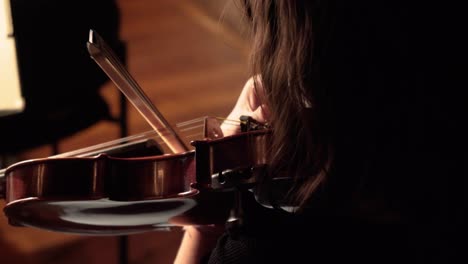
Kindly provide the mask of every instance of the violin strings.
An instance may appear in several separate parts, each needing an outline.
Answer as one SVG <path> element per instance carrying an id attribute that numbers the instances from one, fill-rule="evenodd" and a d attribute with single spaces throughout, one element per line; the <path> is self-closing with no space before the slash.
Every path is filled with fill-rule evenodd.
<path id="1" fill-rule="evenodd" d="M 75 157 L 85 156 L 89 156 L 93 153 L 97 153 L 105 151 L 110 149 L 116 146 L 120 146 L 124 144 L 141 140 L 152 139 L 157 140 L 159 144 L 164 145 L 166 144 L 161 138 L 155 130 L 148 131 L 126 137 L 113 140 L 95 145 L 51 156 L 47 157 L 50 158 Z M 204 122 L 207 117 L 203 117 L 197 118 L 187 121 L 176 124 L 176 126 L 180 131 L 184 133 L 188 133 L 191 131 L 199 130 L 197 131 L 199 132 L 191 133 L 184 136 L 188 139 L 193 139 L 200 138 L 203 134 Z M 231 125 L 238 125 L 241 121 L 234 120 L 230 120 L 225 118 L 219 117 L 213 117 L 217 120 L 220 120 L 224 122 L 224 124 Z M 164 135 L 170 134 L 172 131 L 165 130 L 161 132 Z"/>
<path id="2" fill-rule="evenodd" d="M 84 156 L 85 155 L 90 155 L 90 153 L 95 152 L 100 150 L 109 149 L 110 147 L 114 147 L 125 143 L 132 142 L 140 140 L 149 139 L 157 136 L 157 132 L 153 130 L 148 131 L 134 135 L 122 138 L 117 139 L 91 146 L 63 153 L 57 155 L 51 156 L 49 158 L 72 157 Z"/>
<path id="3" fill-rule="evenodd" d="M 139 141 L 150 139 L 155 139 L 160 146 L 165 146 L 166 144 L 164 140 L 160 137 L 156 131 L 151 130 L 145 132 L 117 139 L 91 146 L 63 153 L 57 155 L 49 156 L 48 158 L 77 157 L 90 156 L 102 153 L 118 146 L 119 147 Z M 205 122 L 208 117 L 204 117 L 196 118 L 188 121 L 177 123 L 176 126 L 181 132 L 188 133 L 191 131 L 197 130 L 199 132 L 191 133 L 184 136 L 189 140 L 200 139 L 204 134 L 203 129 L 204 131 Z M 234 131 L 236 126 L 242 123 L 242 121 L 229 119 L 221 117 L 210 117 L 228 126 L 232 126 Z M 4 177 L 5 168 L 0 170 L 0 178 Z M 162 131 L 163 135 L 172 133 L 171 131 L 166 130 Z"/>
<path id="4" fill-rule="evenodd" d="M 120 146 L 126 143 L 133 142 L 141 140 L 152 139 L 157 140 L 158 144 L 162 145 L 166 145 L 165 141 L 161 137 L 156 131 L 152 130 L 130 136 L 102 143 L 96 145 L 75 150 L 48 157 L 50 158 L 73 157 L 85 156 L 89 156 L 91 153 L 95 153 L 99 151 L 109 150 L 111 148 L 116 146 Z M 188 134 L 184 136 L 189 139 L 193 139 L 200 138 L 203 134 L 204 121 L 206 117 L 198 118 L 176 124 L 180 131 L 186 133 L 190 131 L 199 130 L 199 132 Z M 228 121 L 228 125 L 232 125 L 239 124 L 241 121 L 230 120 L 220 117 L 216 117 L 217 120 L 221 120 Z M 166 129 L 160 132 L 163 135 L 168 135 L 172 132 Z"/>

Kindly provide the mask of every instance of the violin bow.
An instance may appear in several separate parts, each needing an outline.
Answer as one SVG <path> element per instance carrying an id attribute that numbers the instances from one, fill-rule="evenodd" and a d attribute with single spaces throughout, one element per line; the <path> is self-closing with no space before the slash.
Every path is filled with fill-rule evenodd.
<path id="1" fill-rule="evenodd" d="M 92 28 L 89 32 L 89 38 L 87 44 L 88 51 L 91 57 L 100 67 L 127 98 L 167 145 L 173 153 L 179 153 L 188 151 L 189 149 L 168 122 L 154 105 L 135 80 L 123 65 L 120 60 L 99 34 Z"/>

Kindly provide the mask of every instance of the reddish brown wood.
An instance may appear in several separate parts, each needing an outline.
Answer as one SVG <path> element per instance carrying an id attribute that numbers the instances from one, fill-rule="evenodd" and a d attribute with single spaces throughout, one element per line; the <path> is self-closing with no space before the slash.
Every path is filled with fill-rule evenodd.
<path id="1" fill-rule="evenodd" d="M 222 184 L 212 182 L 213 177 L 226 171 L 266 164 L 265 155 L 268 145 L 269 131 L 252 131 L 218 139 L 193 141 L 194 150 L 183 153 L 130 158 L 114 157 L 104 154 L 82 158 L 51 158 L 30 160 L 11 165 L 5 172 L 6 189 L 5 194 L 7 204 L 3 210 L 12 224 L 36 227 L 60 232 L 84 234 L 105 235 L 127 234 L 148 231 L 175 225 L 196 224 L 211 224 L 222 223 L 226 221 L 233 203 L 234 191 L 231 187 L 223 188 Z"/>

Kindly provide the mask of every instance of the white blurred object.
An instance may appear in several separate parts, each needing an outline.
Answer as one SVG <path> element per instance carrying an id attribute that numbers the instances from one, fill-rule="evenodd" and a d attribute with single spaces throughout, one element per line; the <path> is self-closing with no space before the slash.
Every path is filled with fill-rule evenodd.
<path id="1" fill-rule="evenodd" d="M 21 89 L 19 75 L 15 42 L 13 31 L 13 26 L 11 17 L 10 0 L 3 0 L 0 4 L 0 116 L 11 114 L 23 111 L 24 107 L 24 100 L 21 94 Z"/>

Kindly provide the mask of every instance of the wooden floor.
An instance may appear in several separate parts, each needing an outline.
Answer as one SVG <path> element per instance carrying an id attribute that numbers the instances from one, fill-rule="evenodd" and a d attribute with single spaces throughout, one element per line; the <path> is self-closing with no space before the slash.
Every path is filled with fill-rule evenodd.
<path id="1" fill-rule="evenodd" d="M 128 69 L 171 125 L 206 115 L 224 116 L 229 113 L 247 77 L 246 59 L 247 55 L 245 42 L 236 29 L 219 19 L 220 14 L 219 1 L 127 0 L 119 0 L 122 22 L 121 37 L 127 43 L 128 53 Z M 9 226 L 5 217 L 0 214 L 0 263 L 89 263 L 134 263 L 172 263 L 176 251 L 181 237 L 180 228 L 175 228 L 167 232 L 160 231 L 128 236 L 128 262 L 123 261 L 119 256 L 120 237 L 99 237 L 72 235 L 27 228 Z M 108 141 L 119 137 L 119 128 L 114 124 L 103 121 L 87 129 L 61 141 L 59 147 L 60 153 Z M 128 114 L 129 134 L 135 134 L 152 129 L 130 104 Z M 116 116 L 119 110 L 118 104 L 119 100 L 117 88 L 110 81 L 101 90 Z M 49 146 L 43 146 L 21 154 L 18 159 L 45 157 L 49 155 L 50 150 Z M 229 15 L 232 10 L 223 10 Z M 213 6 L 206 3 L 218 3 Z M 4 201 L 0 205 L 3 209 Z"/>

